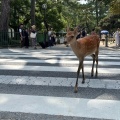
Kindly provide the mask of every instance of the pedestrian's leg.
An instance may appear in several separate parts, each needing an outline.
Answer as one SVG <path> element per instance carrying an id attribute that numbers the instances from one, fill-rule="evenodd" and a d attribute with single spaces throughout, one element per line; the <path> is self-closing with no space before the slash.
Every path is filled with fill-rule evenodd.
<path id="1" fill-rule="evenodd" d="M 23 44 L 22 42 L 24 48 L 25 44 L 25 38 L 23 38 Z"/>
<path id="2" fill-rule="evenodd" d="M 51 41 L 52 40 L 48 39 L 48 47 L 51 47 Z"/>
<path id="3" fill-rule="evenodd" d="M 23 39 L 21 37 L 20 42 L 20 46 L 22 49 L 22 43 Z"/>
<path id="4" fill-rule="evenodd" d="M 22 49 L 22 40 L 20 40 L 20 46 Z"/>
<path id="5" fill-rule="evenodd" d="M 32 43 L 32 47 L 34 47 L 34 39 L 32 37 L 31 41 Z"/>
<path id="6" fill-rule="evenodd" d="M 37 48 L 36 45 L 37 47 L 37 42 L 35 37 L 35 49 L 37 49 Z"/>
<path id="7" fill-rule="evenodd" d="M 33 47 L 33 39 L 31 37 L 31 47 Z"/>
<path id="8" fill-rule="evenodd" d="M 21 47 L 25 46 L 24 45 L 23 42 L 23 38 L 21 42 Z"/>
<path id="9" fill-rule="evenodd" d="M 118 45 L 120 48 L 120 36 L 118 42 L 119 45 Z"/>
<path id="10" fill-rule="evenodd" d="M 38 49 L 36 47 L 36 39 L 34 37 L 33 41 L 34 39 L 34 49 Z"/>

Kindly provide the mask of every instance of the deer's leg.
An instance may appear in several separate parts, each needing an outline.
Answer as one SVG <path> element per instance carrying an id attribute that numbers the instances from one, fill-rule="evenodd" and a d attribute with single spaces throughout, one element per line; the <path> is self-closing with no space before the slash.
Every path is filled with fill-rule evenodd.
<path id="1" fill-rule="evenodd" d="M 95 55 L 93 54 L 91 55 L 93 59 L 93 61 L 91 73 L 91 77 L 93 77 L 94 73 L 94 69 L 95 59 Z"/>
<path id="2" fill-rule="evenodd" d="M 84 65 L 82 65 L 82 79 L 83 77 L 82 84 L 86 83 L 85 82 L 84 71 Z"/>
<path id="3" fill-rule="evenodd" d="M 99 76 L 98 75 L 98 50 L 95 54 L 96 64 L 96 72 L 95 77 Z"/>
<path id="4" fill-rule="evenodd" d="M 83 66 L 83 61 L 79 61 L 79 64 L 77 74 L 76 84 L 75 85 L 74 92 L 77 93 L 78 89 L 78 79 L 80 71 L 80 70 Z"/>
<path id="5" fill-rule="evenodd" d="M 96 73 L 95 77 L 99 76 L 98 75 L 98 55 L 96 58 Z"/>

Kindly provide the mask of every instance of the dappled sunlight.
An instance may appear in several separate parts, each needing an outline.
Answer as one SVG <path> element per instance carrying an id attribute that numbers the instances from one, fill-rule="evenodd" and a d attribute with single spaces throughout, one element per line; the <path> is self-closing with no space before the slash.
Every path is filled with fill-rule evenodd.
<path id="1" fill-rule="evenodd" d="M 72 116 L 96 118 L 100 118 L 101 116 L 107 119 L 117 119 L 120 117 L 119 110 L 120 106 L 120 102 L 116 100 L 108 100 L 92 99 L 76 98 L 58 97 L 41 96 L 27 95 L 21 95 L 5 94 L 1 94 L 0 97 L 0 111 L 18 112 L 33 113 L 43 114 L 56 115 Z"/>
<path id="2" fill-rule="evenodd" d="M 109 98 L 111 100 L 118 100 L 119 102 L 119 96 L 118 98 L 115 94 L 107 93 L 108 92 L 100 94 L 98 96 L 97 95 L 95 99 L 107 98 L 108 99 Z"/>
<path id="3" fill-rule="evenodd" d="M 27 84 L 28 81 L 29 80 L 24 77 L 19 77 L 15 79 L 12 79 L 10 84 Z"/>
<path id="4" fill-rule="evenodd" d="M 0 59 L 0 64 L 3 64 L 3 62 L 6 63 L 10 63 L 8 62 L 13 63 L 22 63 L 22 65 L 25 65 L 27 62 L 27 60 L 21 60 L 17 59 L 19 60 L 15 59 Z"/>
<path id="5" fill-rule="evenodd" d="M 45 97 L 44 99 L 45 103 L 48 107 L 53 109 L 53 111 L 55 111 L 57 113 L 61 112 L 60 111 L 67 114 L 69 114 L 70 112 L 70 114 L 74 115 L 77 109 L 80 109 L 78 107 L 80 103 L 80 99 L 78 98 L 71 98 L 61 97 L 63 98 L 59 97 Z M 58 109 L 59 111 L 57 111 Z"/>
<path id="6" fill-rule="evenodd" d="M 16 69 L 19 70 L 24 69 L 24 65 L 13 65 L 15 66 L 11 65 L 1 65 L 0 69 L 7 69 L 12 70 Z"/>
<path id="7" fill-rule="evenodd" d="M 87 102 L 87 106 L 92 109 L 103 110 L 104 111 L 105 108 L 108 108 L 108 109 L 114 107 L 118 103 L 118 101 L 113 101 L 113 100 L 96 100 L 96 99 L 92 99 Z M 103 108 L 104 108 L 104 109 Z"/>
<path id="8" fill-rule="evenodd" d="M 45 100 L 48 104 L 53 105 L 56 107 L 64 108 L 69 107 L 66 103 L 66 102 L 58 98 L 54 98 L 50 97 L 49 98 L 45 98 L 47 99 Z"/>
<path id="9" fill-rule="evenodd" d="M 104 62 L 105 61 L 101 62 L 103 61 L 99 61 L 99 65 L 105 65 L 103 66 L 112 65 L 120 65 L 120 62 L 113 63 L 112 61 L 108 62 L 110 61 Z"/>
<path id="10" fill-rule="evenodd" d="M 58 63 L 57 60 L 44 60 L 44 62 L 53 64 Z"/>
<path id="11" fill-rule="evenodd" d="M 8 100 L 8 98 L 6 96 L 2 95 L 0 95 L 0 105 L 5 104 Z"/>

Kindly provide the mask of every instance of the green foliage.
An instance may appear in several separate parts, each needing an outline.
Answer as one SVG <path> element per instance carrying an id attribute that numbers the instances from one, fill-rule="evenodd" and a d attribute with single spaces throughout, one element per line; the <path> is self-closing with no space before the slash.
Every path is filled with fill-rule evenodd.
<path id="1" fill-rule="evenodd" d="M 109 9 L 112 15 L 120 15 L 120 0 L 113 0 L 110 5 L 110 9 Z"/>
<path id="2" fill-rule="evenodd" d="M 120 19 L 119 21 L 120 15 L 111 15 L 113 16 L 108 16 L 103 19 L 99 22 L 99 26 L 103 29 L 106 29 L 110 31 L 116 29 L 120 24 Z"/>
<path id="3" fill-rule="evenodd" d="M 109 2 L 108 7 L 109 5 L 108 10 L 108 14 L 107 14 L 105 18 L 104 16 L 104 18 L 100 20 L 99 25 L 100 25 L 102 29 L 106 29 L 110 31 L 114 30 L 115 29 L 119 26 L 120 26 L 120 1 L 118 0 L 104 0 L 107 2 L 108 1 Z"/>
<path id="4" fill-rule="evenodd" d="M 10 20 L 10 24 L 9 22 L 10 27 L 14 28 L 16 30 L 18 28 L 19 24 L 24 23 L 24 24 L 28 24 L 30 19 L 30 1 L 28 0 L 23 0 L 25 1 L 19 0 L 12 0 L 11 3 L 11 9 Z"/>
<path id="5" fill-rule="evenodd" d="M 79 25 L 82 27 L 86 27 L 89 32 L 94 28 L 96 27 L 98 29 L 99 27 L 103 28 L 107 28 L 106 29 L 112 26 L 112 28 L 114 28 L 120 23 L 116 21 L 119 21 L 119 18 L 117 17 L 114 19 L 113 15 L 119 15 L 120 13 L 120 6 L 119 0 L 86 0 L 88 1 L 87 4 L 81 4 L 77 3 L 77 0 L 36 0 L 35 15 L 37 29 L 40 31 L 44 31 L 45 30 L 44 19 L 46 20 L 47 24 L 51 27 L 57 32 L 61 30 L 66 30 L 64 29 L 68 26 L 72 28 L 73 28 L 78 25 Z M 31 17 L 30 13 L 31 9 L 31 0 L 11 0 L 11 8 L 10 21 L 9 25 L 16 30 L 18 27 L 20 23 L 23 23 L 27 26 L 25 27 L 30 27 L 31 25 Z M 45 3 L 47 3 L 47 9 L 44 11 L 41 6 Z M 96 26 L 96 22 L 98 19 L 99 26 Z M 98 13 L 96 15 L 96 9 Z M 111 25 L 111 23 L 114 23 L 115 22 L 116 23 Z"/>

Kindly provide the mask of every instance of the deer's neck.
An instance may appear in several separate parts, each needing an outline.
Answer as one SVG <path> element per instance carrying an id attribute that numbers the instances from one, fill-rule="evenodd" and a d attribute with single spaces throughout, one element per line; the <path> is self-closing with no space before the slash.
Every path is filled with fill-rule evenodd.
<path id="1" fill-rule="evenodd" d="M 79 42 L 75 39 L 71 42 L 71 44 L 70 45 L 73 51 L 78 58 L 79 58 L 80 51 L 81 45 L 77 43 Z"/>

